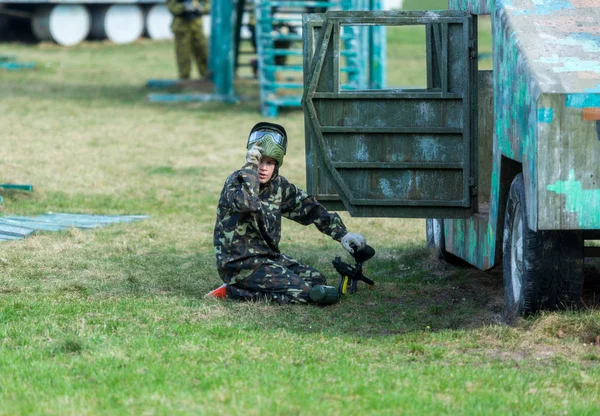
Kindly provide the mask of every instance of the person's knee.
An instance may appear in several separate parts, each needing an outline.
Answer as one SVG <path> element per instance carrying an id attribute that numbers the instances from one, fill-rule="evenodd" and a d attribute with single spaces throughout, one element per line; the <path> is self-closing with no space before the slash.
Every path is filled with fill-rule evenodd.
<path id="1" fill-rule="evenodd" d="M 319 285 L 326 285 L 327 283 L 326 277 L 322 274 L 319 272 L 315 272 L 312 278 L 312 286 Z"/>
<path id="2" fill-rule="evenodd" d="M 228 298 L 233 300 L 250 301 L 258 300 L 260 297 L 260 292 L 246 289 L 242 287 L 238 287 L 237 285 L 228 285 L 226 289 Z"/>
<path id="3" fill-rule="evenodd" d="M 275 300 L 276 300 L 280 303 L 310 303 L 310 296 L 311 286 L 306 283 L 302 281 L 295 284 L 289 284 L 285 290 L 278 293 L 274 293 Z"/>
<path id="4" fill-rule="evenodd" d="M 307 267 L 304 271 L 300 272 L 300 276 L 311 286 L 320 285 L 326 285 L 327 283 L 326 277 L 322 273 L 315 269 L 311 267 Z"/>

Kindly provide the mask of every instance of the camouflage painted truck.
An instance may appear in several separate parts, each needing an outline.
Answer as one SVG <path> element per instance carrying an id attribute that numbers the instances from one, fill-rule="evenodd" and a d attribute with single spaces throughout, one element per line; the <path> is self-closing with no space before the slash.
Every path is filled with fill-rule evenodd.
<path id="1" fill-rule="evenodd" d="M 449 0 L 449 11 L 429 12 L 336 12 L 304 16 L 305 86 L 303 101 L 306 129 L 307 188 L 330 209 L 345 210 L 357 217 L 426 217 L 428 242 L 445 255 L 458 257 L 485 271 L 500 264 L 503 268 L 505 305 L 508 318 L 537 311 L 580 304 L 582 294 L 584 257 L 599 257 L 599 247 L 587 247 L 585 241 L 600 239 L 600 2 L 596 0 Z M 420 89 L 344 90 L 343 77 L 339 70 L 344 50 L 339 37 L 346 25 L 422 25 L 425 29 L 427 86 Z M 493 71 L 478 71 L 477 21 L 484 15 L 491 14 Z"/>

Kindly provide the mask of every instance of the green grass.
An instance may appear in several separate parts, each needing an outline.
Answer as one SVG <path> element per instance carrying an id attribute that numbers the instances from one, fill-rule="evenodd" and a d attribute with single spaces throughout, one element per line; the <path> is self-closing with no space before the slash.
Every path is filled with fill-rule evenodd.
<path id="1" fill-rule="evenodd" d="M 448 10 L 448 0 L 404 0 L 402 10 L 416 10 L 414 11 L 423 10 Z"/>
<path id="2" fill-rule="evenodd" d="M 225 177 L 243 163 L 247 131 L 260 118 L 257 100 L 230 105 L 212 103 L 164 106 L 147 103 L 144 84 L 148 78 L 171 78 L 175 73 L 172 43 L 140 41 L 124 47 L 98 42 L 67 49 L 52 45 L 0 44 L 0 52 L 38 63 L 37 71 L 3 72 L 0 77 L 2 146 L 0 181 L 34 184 L 34 192 L 4 192 L 3 214 L 35 215 L 46 211 L 115 214 L 149 214 L 151 219 L 94 230 L 39 234 L 20 241 L 0 243 L 0 414 L 283 414 L 540 414 L 596 415 L 599 411 L 600 318 L 597 309 L 543 314 L 506 326 L 502 319 L 501 271 L 487 273 L 441 264 L 425 246 L 424 220 L 354 218 L 341 214 L 351 231 L 364 233 L 378 252 L 364 272 L 378 283 L 328 308 L 205 300 L 201 297 L 219 284 L 212 246 L 212 232 L 218 195 Z M 340 246 L 314 229 L 284 222 L 281 250 L 319 268 L 337 284 L 331 261 L 337 254 L 348 260 Z M 281 173 L 303 187 L 305 183 L 303 115 L 291 109 L 277 119 L 290 133 L 290 148 Z M 411 58 L 421 46 L 418 30 L 404 39 L 406 67 L 400 72 L 391 65 L 389 77 L 397 85 L 407 85 L 420 76 Z M 256 87 L 246 82 L 238 86 L 256 97 Z M 400 50 L 393 36 L 389 48 L 395 57 Z"/>

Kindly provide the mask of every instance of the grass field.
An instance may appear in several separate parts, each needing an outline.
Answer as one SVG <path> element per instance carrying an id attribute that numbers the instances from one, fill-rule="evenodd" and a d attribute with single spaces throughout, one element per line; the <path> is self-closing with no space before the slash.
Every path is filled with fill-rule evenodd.
<path id="1" fill-rule="evenodd" d="M 402 10 L 446 10 L 448 7 L 448 0 L 403 0 Z"/>
<path id="2" fill-rule="evenodd" d="M 469 268 L 456 268 L 439 262 L 425 246 L 424 220 L 343 218 L 350 230 L 363 233 L 378 252 L 365 271 L 377 284 L 327 308 L 204 300 L 202 295 L 219 285 L 211 242 L 216 204 L 224 178 L 243 163 L 248 129 L 260 119 L 256 100 L 233 105 L 211 103 L 163 106 L 147 103 L 145 83 L 148 78 L 172 78 L 175 73 L 172 43 L 141 41 L 123 47 L 96 41 L 68 49 L 45 43 L 38 45 L 1 44 L 0 52 L 38 63 L 37 71 L 0 72 L 2 150 L 0 182 L 33 183 L 34 193 L 4 192 L 3 214 L 35 215 L 46 211 L 107 214 L 149 214 L 149 220 L 94 230 L 39 234 L 20 241 L 0 243 L 0 414 L 110 415 L 167 414 L 247 415 L 334 414 L 597 415 L 600 411 L 600 315 L 596 303 L 598 270 L 589 264 L 586 294 L 589 306 L 580 311 L 541 314 L 509 326 L 502 321 L 501 270 L 485 273 Z M 317 232 L 285 221 L 281 250 L 320 269 L 337 284 L 331 261 L 338 254 L 348 260 L 339 244 Z M 408 85 L 419 77 L 419 33 L 402 40 L 394 37 L 390 45 L 390 85 Z M 291 181 L 304 186 L 303 115 L 294 110 L 283 112 L 277 121 L 287 126 L 291 145 L 282 172 Z M 246 81 L 238 87 L 257 97 L 256 88 Z"/>

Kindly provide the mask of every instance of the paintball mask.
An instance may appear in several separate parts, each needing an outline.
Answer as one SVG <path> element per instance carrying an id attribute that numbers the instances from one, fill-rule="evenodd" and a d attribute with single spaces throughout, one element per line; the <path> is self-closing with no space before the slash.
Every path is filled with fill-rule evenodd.
<path id="1" fill-rule="evenodd" d="M 283 159 L 287 149 L 287 134 L 285 130 L 281 125 L 265 122 L 260 122 L 253 127 L 248 138 L 247 149 L 249 149 L 257 143 L 263 149 L 262 156 L 265 157 L 269 157 L 277 161 L 279 168 L 283 163 Z"/>

